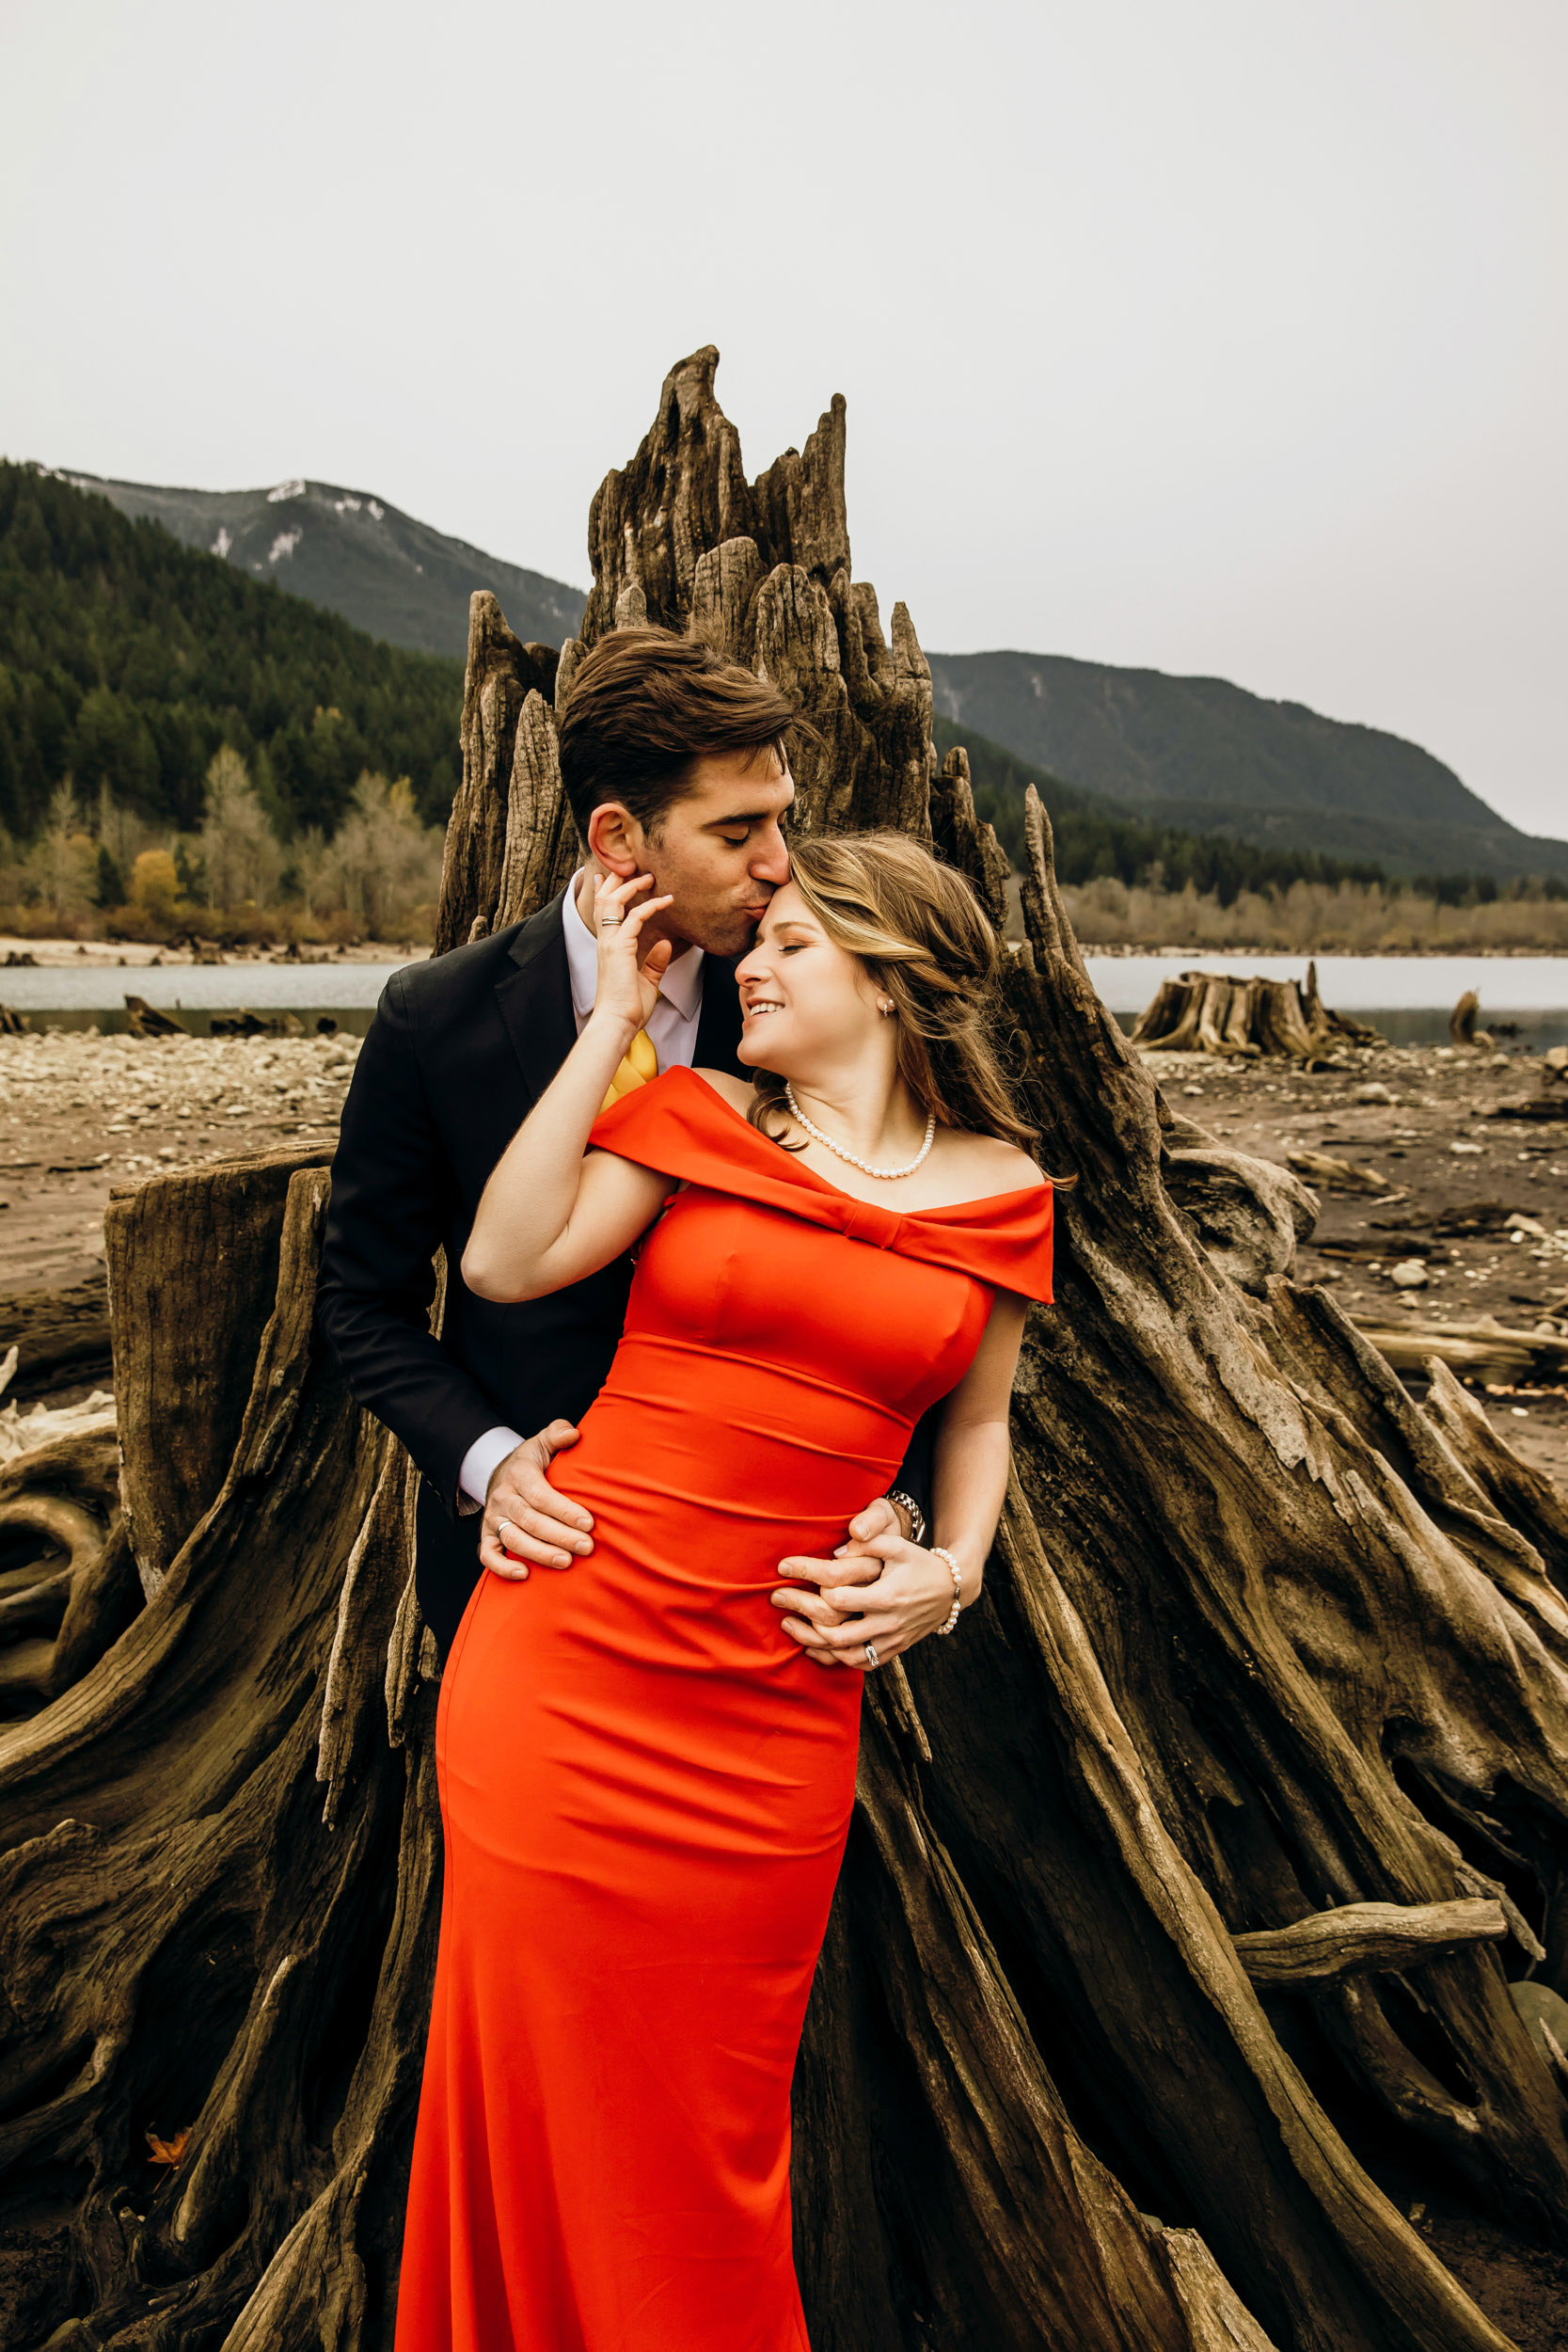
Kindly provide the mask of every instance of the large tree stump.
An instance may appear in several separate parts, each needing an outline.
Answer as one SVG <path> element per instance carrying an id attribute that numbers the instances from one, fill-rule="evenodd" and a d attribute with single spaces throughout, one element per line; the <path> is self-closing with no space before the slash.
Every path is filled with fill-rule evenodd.
<path id="1" fill-rule="evenodd" d="M 1023 944 L 1009 963 L 1005 1013 L 1046 1165 L 1081 1178 L 1063 1200 L 1059 1305 L 1031 1315 L 1014 1416 L 1016 1470 L 984 1598 L 952 1644 L 927 1644 L 869 1685 L 857 1811 L 796 2081 L 797 2255 L 817 2352 L 1504 2352 L 1504 2343 L 1372 2181 L 1326 2109 L 1367 2119 L 1515 2224 L 1568 2243 L 1564 2090 L 1508 1992 L 1524 1974 L 1568 1992 L 1568 1567 L 1561 1501 L 1520 1467 L 1440 1370 L 1423 1407 L 1326 1295 L 1291 1279 L 1310 1197 L 1173 1113 L 1090 985 L 1054 882 L 1049 822 L 1030 800 Z M 71 2276 L 1 2344 L 381 2352 L 390 2342 L 401 2211 L 439 1899 L 429 1654 L 408 1588 L 408 1470 L 396 1446 L 352 1408 L 310 1327 L 323 1168 L 277 1157 L 140 1186 L 108 1218 L 126 1498 L 148 1606 L 82 1679 L 1 1741 L 0 2180 L 38 2221 L 70 2222 Z M 898 824 L 930 838 L 1000 913 L 1006 860 L 975 815 L 962 752 L 935 766 L 927 669 L 902 607 L 884 638 L 873 591 L 850 578 L 839 403 L 806 444 L 749 485 L 704 351 L 671 373 L 649 437 L 594 499 L 584 632 L 559 658 L 516 644 L 493 598 L 477 596 L 439 937 L 449 946 L 534 911 L 576 855 L 556 762 L 555 703 L 587 645 L 627 621 L 702 629 L 800 694 L 823 738 L 798 755 L 804 825 Z"/>
<path id="2" fill-rule="evenodd" d="M 1244 1057 L 1274 1056 L 1299 1060 L 1308 1067 L 1327 1059 L 1345 1045 L 1368 1045 L 1379 1042 L 1377 1031 L 1323 1005 L 1313 961 L 1304 983 L 1190 971 L 1164 982 L 1132 1028 L 1131 1041 L 1149 1052 L 1189 1051 Z"/>

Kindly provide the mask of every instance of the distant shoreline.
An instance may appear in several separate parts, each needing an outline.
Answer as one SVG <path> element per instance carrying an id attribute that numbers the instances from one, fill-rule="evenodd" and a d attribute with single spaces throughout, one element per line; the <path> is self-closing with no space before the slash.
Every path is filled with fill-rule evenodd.
<path id="1" fill-rule="evenodd" d="M 175 950 L 153 942 L 80 941 L 73 938 L 32 938 L 0 932 L 0 999 L 4 999 L 4 972 L 9 961 L 13 969 L 29 956 L 38 967 L 147 969 L 150 968 L 214 968 L 210 958 L 202 961 L 187 950 Z M 428 947 L 392 942 L 371 942 L 347 946 L 309 947 L 294 958 L 280 949 L 240 946 L 221 951 L 223 966 L 315 965 L 329 969 L 356 964 L 399 964 L 425 961 L 433 951 Z"/>
<path id="2" fill-rule="evenodd" d="M 1353 957 L 1358 960 L 1450 961 L 1457 955 L 1482 961 L 1531 960 L 1561 961 L 1568 968 L 1568 953 L 1559 948 L 1512 945 L 1489 947 L 1431 947 L 1397 946 L 1365 949 L 1338 946 L 1291 948 L 1259 943 L 1238 946 L 1227 942 L 1220 946 L 1117 943 L 1101 943 L 1079 939 L 1080 951 L 1085 958 L 1124 959 L 1153 957 L 1216 959 L 1283 956 L 1316 961 Z"/>

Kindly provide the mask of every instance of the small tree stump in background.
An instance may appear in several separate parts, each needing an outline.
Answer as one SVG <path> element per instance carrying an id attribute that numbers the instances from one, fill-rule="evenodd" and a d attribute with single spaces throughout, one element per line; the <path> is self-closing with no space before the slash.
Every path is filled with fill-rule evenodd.
<path id="1" fill-rule="evenodd" d="M 1477 1027 L 1480 1010 L 1480 1000 L 1477 991 L 1467 990 L 1462 994 L 1449 1017 L 1449 1026 L 1450 1038 L 1456 1046 L 1474 1047 L 1490 1050 L 1494 1042 L 1491 1033 Z"/>
<path id="2" fill-rule="evenodd" d="M 1309 963 L 1306 983 L 1190 971 L 1164 983 L 1131 1032 L 1132 1042 L 1150 1052 L 1193 1051 L 1241 1057 L 1281 1056 L 1311 1064 L 1328 1057 L 1345 1044 L 1365 1045 L 1380 1042 L 1377 1032 L 1324 1007 L 1319 995 L 1315 961 Z"/>

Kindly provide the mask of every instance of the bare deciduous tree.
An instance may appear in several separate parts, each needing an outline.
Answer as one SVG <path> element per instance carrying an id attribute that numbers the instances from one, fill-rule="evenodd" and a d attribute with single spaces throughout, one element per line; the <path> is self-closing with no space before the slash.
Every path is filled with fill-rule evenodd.
<path id="1" fill-rule="evenodd" d="M 259 906 L 270 903 L 282 869 L 283 853 L 242 756 L 227 743 L 215 754 L 206 771 L 205 812 L 199 836 L 204 876 L 204 897 L 209 907 L 227 913 L 250 901 Z"/>

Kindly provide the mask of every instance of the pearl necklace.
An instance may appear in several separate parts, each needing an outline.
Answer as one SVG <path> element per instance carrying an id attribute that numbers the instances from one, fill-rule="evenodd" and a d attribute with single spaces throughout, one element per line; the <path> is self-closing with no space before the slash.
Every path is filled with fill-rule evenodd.
<path id="1" fill-rule="evenodd" d="M 792 1116 L 808 1136 L 847 1164 L 875 1178 L 891 1181 L 913 1175 L 923 1166 L 933 1146 L 936 1125 L 934 1111 L 928 1114 L 925 1141 L 915 1158 L 902 1168 L 877 1168 L 841 1146 L 805 1116 L 799 1106 L 790 1083 L 785 1081 L 784 1093 Z"/>

